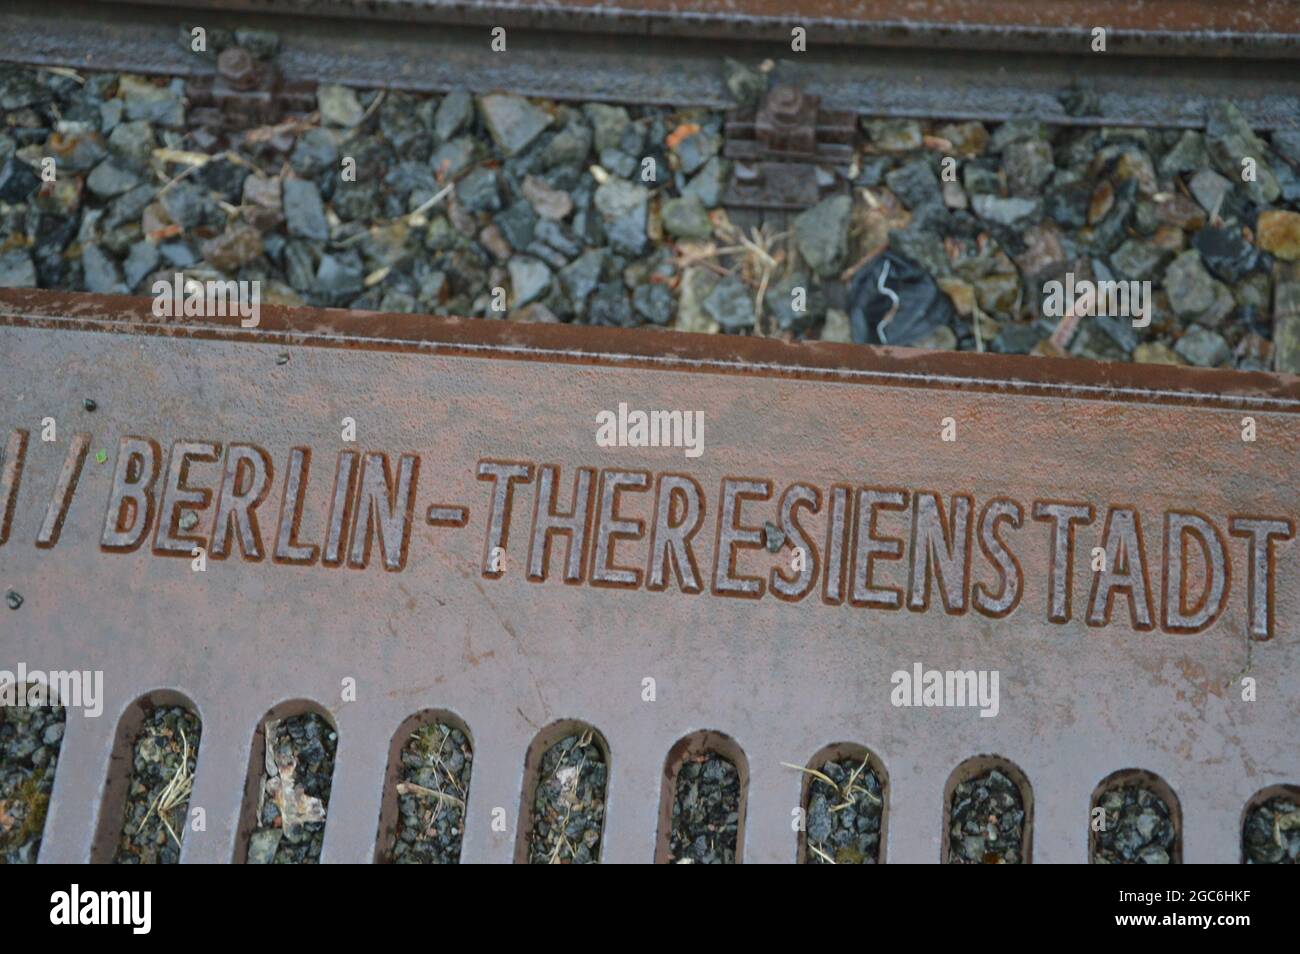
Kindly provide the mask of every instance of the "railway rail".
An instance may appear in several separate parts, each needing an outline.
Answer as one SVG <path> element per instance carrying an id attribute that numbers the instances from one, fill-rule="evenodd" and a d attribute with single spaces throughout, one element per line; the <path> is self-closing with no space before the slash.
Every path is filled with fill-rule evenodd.
<path id="1" fill-rule="evenodd" d="M 505 22 L 524 28 L 573 28 L 635 36 L 706 36 L 787 42 L 794 26 L 815 33 L 817 41 L 841 45 L 935 45 L 1023 50 L 1049 48 L 1064 52 L 1075 49 L 1080 30 L 1089 35 L 1093 27 L 1110 27 L 1118 51 L 1182 55 L 1201 52 L 1217 56 L 1293 55 L 1300 36 L 1300 8 L 1291 0 L 1226 5 L 1207 0 L 1180 0 L 1174 4 L 1157 0 L 1054 0 L 1048 3 L 1014 0 L 993 4 L 959 0 L 891 0 L 865 5 L 836 0 L 805 0 L 794 7 L 779 0 L 716 0 L 704 4 L 667 0 L 507 0 L 382 0 L 366 3 L 342 0 L 187 0 L 186 7 L 220 11 L 261 12 L 272 10 L 288 14 L 498 26 Z"/>
<path id="2" fill-rule="evenodd" d="M 864 114 L 1000 120 L 1015 116 L 1088 126 L 1112 123 L 1202 127 L 1207 103 L 1231 98 L 1257 128 L 1294 128 L 1300 121 L 1300 81 L 1286 65 L 1300 55 L 1297 4 L 1291 0 L 1239 5 L 1200 2 L 995 4 L 943 2 L 907 5 L 907 15 L 886 5 L 813 4 L 799 24 L 812 31 L 805 51 L 791 50 L 792 17 L 762 5 L 723 5 L 683 19 L 670 4 L 384 3 L 200 2 L 151 5 L 102 0 L 59 0 L 60 16 L 51 18 L 49 4 L 14 0 L 0 42 L 0 61 L 177 75 L 209 72 L 213 65 L 195 59 L 177 39 L 179 18 L 216 27 L 279 30 L 286 35 L 279 62 L 288 79 L 421 91 L 502 89 L 547 98 L 722 107 L 735 103 L 718 70 L 719 57 L 776 61 L 775 81 L 796 84 L 831 108 Z M 1062 90 L 1079 84 L 1096 96 L 1095 111 L 1073 114 L 1061 103 Z M 490 28 L 509 22 L 508 55 L 490 55 Z M 1093 51 L 1094 28 L 1106 28 L 1106 52 Z"/>

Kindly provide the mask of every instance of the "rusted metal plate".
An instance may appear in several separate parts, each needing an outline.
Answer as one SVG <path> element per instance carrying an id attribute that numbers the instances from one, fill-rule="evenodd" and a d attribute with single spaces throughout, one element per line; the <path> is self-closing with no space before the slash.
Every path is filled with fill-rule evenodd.
<path id="1" fill-rule="evenodd" d="M 649 862 L 663 846 L 664 782 L 692 737 L 731 744 L 745 787 L 743 861 L 793 862 L 802 848 L 791 823 L 805 785 L 797 766 L 842 743 L 866 750 L 887 782 L 887 861 L 937 862 L 942 854 L 945 792 L 989 755 L 1015 766 L 1032 815 L 1032 860 L 1079 863 L 1088 857 L 1090 801 L 1102 780 L 1129 769 L 1155 774 L 1177 797 L 1185 862 L 1238 861 L 1242 810 L 1261 789 L 1300 781 L 1300 545 L 1296 542 L 1300 379 L 1278 376 L 960 355 L 264 307 L 256 331 L 229 320 L 153 320 L 149 301 L 0 291 L 0 448 L 27 434 L 15 478 L 0 466 L 0 586 L 23 594 L 20 610 L 0 609 L 0 668 L 103 670 L 105 703 L 100 719 L 70 712 L 40 859 L 84 861 L 95 838 L 118 724 L 141 695 L 166 688 L 195 702 L 204 724 L 192 805 L 205 808 L 208 829 L 187 835 L 184 860 L 226 861 L 240 854 L 239 824 L 258 723 L 286 700 L 311 700 L 331 713 L 341 737 L 323 856 L 335 862 L 373 859 L 394 732 L 421 709 L 449 712 L 468 729 L 476 749 L 462 860 L 507 862 L 515 858 L 529 744 L 561 719 L 594 726 L 609 748 L 604 860 Z M 896 675 L 918 668 L 998 672 L 998 708 L 897 706 Z M 682 446 L 601 446 L 597 415 L 621 409 L 703 414 L 701 454 Z M 590 475 L 587 518 L 564 522 L 582 472 Z M 784 530 L 788 545 L 772 554 L 765 521 Z M 546 474 L 557 517 L 536 504 Z M 1242 701 L 1242 675 L 1257 680 L 1257 701 Z M 205 548 L 206 570 L 192 570 L 191 546 Z M 357 679 L 356 701 L 341 702 L 340 684 Z M 57 441 L 41 440 L 44 418 L 57 422 Z M 1106 552 L 1108 572 L 1093 572 L 1095 546 Z M 355 419 L 356 442 L 343 440 L 343 418 Z"/>

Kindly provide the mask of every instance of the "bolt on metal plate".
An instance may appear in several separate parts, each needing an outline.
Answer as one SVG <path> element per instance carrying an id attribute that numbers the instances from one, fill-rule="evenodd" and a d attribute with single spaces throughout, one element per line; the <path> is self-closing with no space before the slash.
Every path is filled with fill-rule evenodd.
<path id="1" fill-rule="evenodd" d="M 311 704 L 328 715 L 340 734 L 323 860 L 375 859 L 395 732 L 423 709 L 451 714 L 473 739 L 474 765 L 461 860 L 511 862 L 519 852 L 530 745 L 568 720 L 595 728 L 609 754 L 602 860 L 645 863 L 663 854 L 670 759 L 717 739 L 742 771 L 744 862 L 794 862 L 804 774 L 790 768 L 846 746 L 868 754 L 887 785 L 885 861 L 938 862 L 944 850 L 945 792 L 982 763 L 1013 765 L 1031 811 L 1033 862 L 1086 861 L 1091 797 L 1114 772 L 1151 772 L 1177 796 L 1184 862 L 1238 861 L 1243 809 L 1259 791 L 1300 780 L 1300 545 L 1296 542 L 1300 380 L 1290 377 L 694 336 L 644 336 L 610 330 L 263 307 L 261 328 L 244 331 L 235 319 L 153 319 L 148 300 L 0 290 L 0 589 L 23 594 L 20 608 L 0 610 L 0 669 L 102 670 L 103 715 L 70 710 L 40 860 L 84 862 L 103 833 L 118 729 L 141 697 L 163 690 L 194 702 L 204 734 L 190 805 L 204 808 L 207 829 L 186 834 L 184 861 L 230 861 L 246 851 L 249 779 L 264 718 Z M 997 705 L 929 705 L 897 685 L 917 670 L 997 672 Z M 664 446 L 643 446 L 637 411 L 683 421 Z M 42 441 L 42 419 L 57 422 L 57 440 Z"/>

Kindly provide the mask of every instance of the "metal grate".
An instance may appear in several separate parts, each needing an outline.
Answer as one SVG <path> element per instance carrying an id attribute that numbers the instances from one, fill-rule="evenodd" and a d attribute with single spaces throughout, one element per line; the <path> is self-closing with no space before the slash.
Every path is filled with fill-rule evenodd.
<path id="1" fill-rule="evenodd" d="M 190 806 L 204 809 L 207 830 L 188 832 L 183 861 L 227 861 L 243 855 L 263 719 L 318 707 L 340 735 L 323 860 L 371 861 L 386 848 L 395 747 L 417 713 L 433 710 L 465 726 L 475 753 L 461 860 L 511 862 L 522 849 L 535 755 L 568 719 L 596 729 L 607 748 L 609 773 L 602 860 L 643 863 L 663 854 L 676 757 L 713 744 L 742 771 L 744 862 L 796 861 L 804 772 L 823 752 L 869 754 L 887 785 L 885 860 L 936 863 L 944 850 L 945 793 L 985 755 L 1015 768 L 1031 818 L 1034 863 L 1087 860 L 1090 806 L 1104 780 L 1128 769 L 1152 774 L 1176 796 L 1183 861 L 1238 861 L 1243 810 L 1260 792 L 1300 781 L 1294 730 L 1300 700 L 1300 551 L 1295 538 L 1300 382 L 1290 377 L 778 343 L 759 339 L 642 336 L 607 330 L 262 308 L 262 328 L 244 332 L 234 320 L 156 322 L 146 301 L 0 291 L 0 448 L 26 446 L 0 464 L 0 587 L 22 594 L 19 610 L 0 609 L 0 669 L 103 670 L 106 704 L 98 720 L 70 709 L 41 852 L 41 861 L 87 861 L 116 799 L 111 762 L 136 701 L 160 690 L 193 703 L 204 730 Z M 704 412 L 703 455 L 689 458 L 680 447 L 600 447 L 595 438 L 597 413 L 621 407 Z M 893 674 L 923 669 L 999 672 L 999 710 L 895 705 Z M 1116 578 L 1140 533 L 1150 620 Z M 1095 546 L 1110 547 L 1112 578 L 1090 569 Z M 812 570 L 793 570 L 792 546 L 806 542 Z M 1242 677 L 1257 681 L 1257 702 L 1242 702 Z M 191 545 L 205 548 L 206 570 L 191 570 Z M 45 417 L 57 421 L 57 441 L 40 440 Z M 539 511 L 538 491 L 548 467 L 557 467 Z M 356 443 L 342 440 L 343 417 L 355 419 Z M 1241 440 L 1245 416 L 1255 419 L 1256 441 Z"/>

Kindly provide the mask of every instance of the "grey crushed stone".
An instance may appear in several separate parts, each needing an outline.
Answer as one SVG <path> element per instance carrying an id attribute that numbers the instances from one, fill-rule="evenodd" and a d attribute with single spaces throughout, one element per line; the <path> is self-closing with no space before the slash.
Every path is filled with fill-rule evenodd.
<path id="1" fill-rule="evenodd" d="M 3 65 L 0 97 L 22 122 L 0 130 L 0 284 L 139 293 L 157 276 L 257 279 L 276 302 L 537 319 L 835 340 L 842 337 L 840 271 L 885 246 L 926 268 L 955 303 L 972 292 L 985 317 L 985 346 L 1011 353 L 1061 353 L 1047 342 L 1057 321 L 1042 313 L 1041 283 L 1071 270 L 1080 278 L 1150 280 L 1154 291 L 1153 321 L 1146 329 L 1121 329 L 1122 317 L 1086 318 L 1063 348 L 1065 354 L 1110 360 L 1159 360 L 1251 369 L 1296 369 L 1300 276 L 1255 245 L 1255 224 L 1262 211 L 1300 208 L 1300 138 L 1290 132 L 1256 133 L 1229 103 L 1215 105 L 1206 131 L 1051 127 L 1034 121 L 942 123 L 866 118 L 852 170 L 853 198 L 829 199 L 767 233 L 782 264 L 768 276 L 729 255 L 716 259 L 750 296 L 747 310 L 735 289 L 683 254 L 682 244 L 735 245 L 719 207 L 730 166 L 721 154 L 722 115 L 713 111 L 545 102 L 511 94 L 424 96 L 326 86 L 317 91 L 323 124 L 253 150 L 233 144 L 241 162 L 216 159 L 161 192 L 181 168 L 157 163 L 155 149 L 193 149 L 182 80 L 87 72 L 84 85 L 47 72 Z M 914 345 L 975 349 L 971 313 L 962 313 Z M 744 63 L 720 66 L 737 96 L 756 96 L 766 79 Z M 948 141 L 958 160 L 957 181 L 940 180 L 936 139 Z M 449 185 L 456 189 L 394 236 L 393 224 Z M 516 307 L 495 313 L 491 291 L 515 274 L 525 287 L 506 291 Z M 59 134 L 58 182 L 42 184 L 37 172 Z M 796 312 L 786 302 L 795 284 L 807 289 L 808 311 Z M 338 163 L 345 154 L 357 161 L 358 181 L 341 182 Z M 1256 159 L 1256 181 L 1240 181 L 1242 158 Z M 258 49 L 274 48 L 275 36 L 258 34 Z M 761 315 L 752 308 L 765 277 Z M 270 185 L 248 190 L 250 176 Z"/>
<path id="2" fill-rule="evenodd" d="M 992 769 L 954 787 L 950 804 L 948 864 L 1023 864 L 1022 848 L 1024 837 L 1025 810 L 1019 789 L 1006 774 L 996 769 Z"/>
<path id="3" fill-rule="evenodd" d="M 1101 794 L 1096 804 L 1104 813 L 1104 826 L 1093 834 L 1092 862 L 1102 864 L 1172 864 L 1175 835 L 1170 809 L 1164 800 L 1151 789 L 1138 783 L 1109 789 Z"/>
<path id="4" fill-rule="evenodd" d="M 36 862 L 43 834 L 46 812 L 56 773 L 67 712 L 63 706 L 36 705 L 8 705 L 0 708 L 0 810 L 12 822 L 0 827 L 0 862 L 7 864 L 32 864 Z"/>
<path id="5" fill-rule="evenodd" d="M 459 864 L 464 829 L 464 820 L 472 769 L 473 753 L 468 739 L 462 731 L 448 724 L 432 723 L 413 732 L 400 753 L 399 785 L 408 786 L 398 790 L 398 823 L 389 853 L 390 860 L 402 864 Z"/>
<path id="6" fill-rule="evenodd" d="M 734 764 L 717 753 L 710 752 L 687 758 L 679 767 L 671 818 L 670 857 L 671 863 L 706 864 L 735 864 L 741 795 L 738 772 Z"/>
<path id="7" fill-rule="evenodd" d="M 548 748 L 541 759 L 537 788 L 533 801 L 528 856 L 531 864 L 585 864 L 599 862 L 605 810 L 605 795 L 608 776 L 604 751 L 591 732 L 567 735 Z"/>

